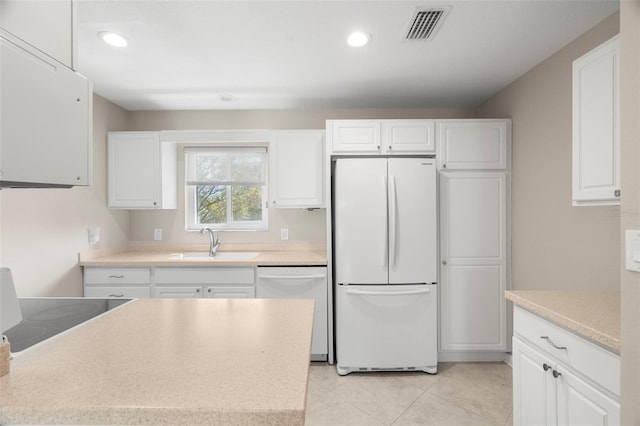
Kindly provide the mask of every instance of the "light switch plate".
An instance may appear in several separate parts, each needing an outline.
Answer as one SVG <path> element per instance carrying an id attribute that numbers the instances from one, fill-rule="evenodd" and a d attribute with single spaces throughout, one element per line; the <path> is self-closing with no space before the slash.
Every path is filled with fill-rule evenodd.
<path id="1" fill-rule="evenodd" d="M 625 257 L 626 259 L 625 266 L 627 270 L 635 272 L 640 272 L 640 230 L 625 230 Z"/>
<path id="2" fill-rule="evenodd" d="M 154 240 L 157 241 L 161 241 L 162 239 L 162 229 L 160 228 L 155 228 L 154 231 Z"/>
<path id="3" fill-rule="evenodd" d="M 89 228 L 88 229 L 88 240 L 89 244 L 93 245 L 98 243 L 100 240 L 100 228 L 98 227 L 91 227 Z"/>
<path id="4" fill-rule="evenodd" d="M 288 228 L 281 228 L 281 240 L 288 240 L 289 238 L 289 233 Z"/>

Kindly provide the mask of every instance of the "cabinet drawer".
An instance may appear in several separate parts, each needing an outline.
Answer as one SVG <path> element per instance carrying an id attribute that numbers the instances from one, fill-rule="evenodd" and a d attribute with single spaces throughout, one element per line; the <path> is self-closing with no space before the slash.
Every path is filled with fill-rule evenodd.
<path id="1" fill-rule="evenodd" d="M 254 268 L 232 268 L 217 267 L 213 268 L 157 268 L 155 272 L 155 282 L 158 284 L 254 284 Z"/>
<path id="2" fill-rule="evenodd" d="M 150 268 L 84 268 L 84 280 L 85 284 L 150 284 Z"/>
<path id="3" fill-rule="evenodd" d="M 527 340 L 546 353 L 599 384 L 616 395 L 620 396 L 620 357 L 616 354 L 599 346 L 576 334 L 546 320 L 515 305 L 514 310 L 514 334 Z M 554 348 L 551 342 L 557 346 L 567 348 L 563 349 Z"/>
<path id="4" fill-rule="evenodd" d="M 151 296 L 150 287 L 141 287 L 137 286 L 127 287 L 103 286 L 85 286 L 84 293 L 84 297 L 94 297 L 117 298 L 148 298 Z"/>
<path id="5" fill-rule="evenodd" d="M 202 286 L 157 286 L 154 290 L 154 298 L 202 298 Z"/>
<path id="6" fill-rule="evenodd" d="M 210 298 L 255 298 L 255 287 L 239 286 L 215 286 L 206 288 L 205 297 Z"/>

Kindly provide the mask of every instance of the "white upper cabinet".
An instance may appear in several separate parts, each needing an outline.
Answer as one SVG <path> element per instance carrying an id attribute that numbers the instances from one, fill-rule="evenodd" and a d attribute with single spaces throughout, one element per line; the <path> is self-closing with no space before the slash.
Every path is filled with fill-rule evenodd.
<path id="1" fill-rule="evenodd" d="M 3 0 L 0 3 L 0 27 L 52 58 L 72 69 L 75 69 L 75 55 L 76 25 L 75 21 L 76 13 L 76 3 L 71 0 Z"/>
<path id="2" fill-rule="evenodd" d="M 618 205 L 620 194 L 619 113 L 619 38 L 616 36 L 573 62 L 573 133 L 572 137 L 573 147 L 573 205 Z"/>
<path id="3" fill-rule="evenodd" d="M 270 174 L 269 186 L 271 205 L 276 208 L 319 208 L 324 207 L 324 130 L 283 130 L 272 132 L 272 138 L 269 148 Z"/>
<path id="4" fill-rule="evenodd" d="M 177 209 L 176 144 L 167 142 L 160 142 L 160 132 L 109 132 L 108 137 L 108 202 L 109 208 L 133 209 Z"/>
<path id="5" fill-rule="evenodd" d="M 402 154 L 414 154 L 435 153 L 434 121 L 430 120 L 327 120 L 327 129 L 330 135 L 332 152 L 338 154 L 381 154 L 385 155 Z"/>
<path id="6" fill-rule="evenodd" d="M 498 170 L 507 169 L 509 154 L 508 150 L 510 133 L 510 120 L 483 120 L 445 120 L 437 122 L 438 150 L 438 163 L 441 169 L 457 170 L 485 170 L 489 169 Z"/>
<path id="7" fill-rule="evenodd" d="M 0 85 L 1 89 L 0 139 L 2 143 L 2 156 L 0 162 L 0 178 L 3 186 L 60 186 L 89 185 L 91 181 L 92 149 L 92 89 L 89 80 L 7 32 L 0 30 Z"/>

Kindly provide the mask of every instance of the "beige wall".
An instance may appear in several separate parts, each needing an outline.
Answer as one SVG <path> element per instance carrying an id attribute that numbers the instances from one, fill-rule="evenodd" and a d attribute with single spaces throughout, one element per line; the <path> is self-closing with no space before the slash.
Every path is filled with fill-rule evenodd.
<path id="1" fill-rule="evenodd" d="M 472 118 L 472 110 L 438 109 L 368 109 L 328 110 L 282 110 L 260 111 L 146 111 L 129 113 L 129 130 L 174 130 L 197 129 L 324 129 L 326 119 L 366 118 Z M 231 232 L 221 233 L 221 241 L 229 243 L 269 243 L 280 242 L 280 228 L 288 228 L 290 242 L 324 243 L 326 238 L 325 211 L 319 210 L 310 212 L 302 209 L 269 209 L 269 230 L 265 232 Z M 184 230 L 185 224 L 184 209 L 180 206 L 177 210 L 157 211 L 132 211 L 130 240 L 137 242 L 147 242 L 153 239 L 153 228 L 162 228 L 164 242 L 177 243 L 203 243 L 203 237 L 193 232 L 188 233 Z M 178 176 L 179 200 L 183 200 L 183 161 L 179 155 Z"/>
<path id="2" fill-rule="evenodd" d="M 3 189 L 0 193 L 0 265 L 11 268 L 19 296 L 82 296 L 82 278 L 77 253 L 103 247 L 122 245 L 127 242 L 129 231 L 129 216 L 127 212 L 110 211 L 106 207 L 106 130 L 124 129 L 126 125 L 126 111 L 98 96 L 94 96 L 94 142 L 93 186 L 68 189 Z M 87 227 L 100 227 L 103 241 L 93 247 L 88 244 Z"/>
<path id="3" fill-rule="evenodd" d="M 640 129 L 639 125 L 640 107 L 640 1 L 621 1 L 621 88 L 621 135 L 622 173 L 621 240 L 624 245 L 624 229 L 640 229 Z M 640 425 L 640 274 L 626 271 L 624 267 L 624 258 L 620 261 L 621 277 L 622 323 L 622 425 Z"/>
<path id="4" fill-rule="evenodd" d="M 572 61 L 619 32 L 619 17 L 616 13 L 550 57 L 478 107 L 476 111 L 477 117 L 505 117 L 513 119 L 512 192 L 512 288 L 531 290 L 555 289 L 562 290 L 582 289 L 619 290 L 619 245 L 620 207 L 572 207 L 571 180 Z"/>

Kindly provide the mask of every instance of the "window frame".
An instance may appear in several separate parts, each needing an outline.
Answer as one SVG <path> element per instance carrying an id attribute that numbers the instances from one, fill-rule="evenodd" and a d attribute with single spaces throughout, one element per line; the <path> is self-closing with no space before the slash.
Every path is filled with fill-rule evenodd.
<path id="1" fill-rule="evenodd" d="M 245 145 L 241 146 L 223 145 L 203 145 L 196 146 L 184 146 L 185 179 L 184 183 L 185 193 L 185 230 L 190 231 L 198 231 L 206 227 L 219 231 L 268 231 L 268 150 L 266 146 L 260 145 Z M 227 199 L 227 223 L 211 223 L 205 224 L 197 222 L 197 203 L 196 188 L 202 184 L 208 184 L 209 182 L 197 182 L 189 181 L 189 172 L 192 166 L 189 156 L 207 152 L 224 153 L 228 156 L 235 154 L 259 153 L 262 157 L 262 180 L 254 182 L 235 182 L 231 179 L 226 181 L 210 181 L 210 183 L 225 187 Z M 251 186 L 258 185 L 261 189 L 261 198 L 262 220 L 258 221 L 229 221 L 233 216 L 233 188 L 240 186 Z"/>

